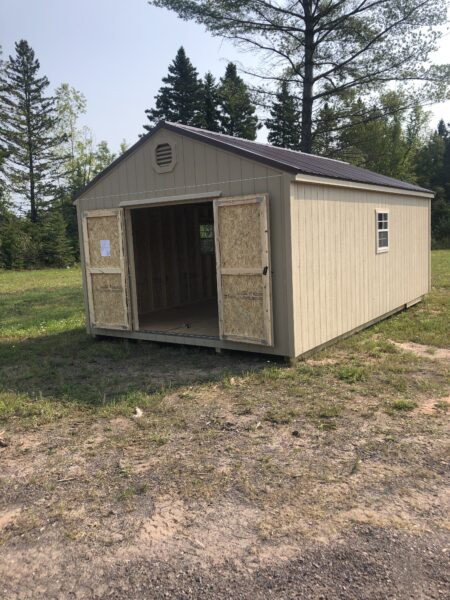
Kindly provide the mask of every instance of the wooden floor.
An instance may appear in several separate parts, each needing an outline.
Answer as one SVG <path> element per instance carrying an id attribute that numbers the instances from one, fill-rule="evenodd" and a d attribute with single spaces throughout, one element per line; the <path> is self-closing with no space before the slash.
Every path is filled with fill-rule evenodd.
<path id="1" fill-rule="evenodd" d="M 159 332 L 188 335 L 197 335 L 213 337 L 219 337 L 218 314 L 217 299 L 205 301 L 174 308 L 166 309 L 145 314 L 139 316 L 139 331 Z"/>

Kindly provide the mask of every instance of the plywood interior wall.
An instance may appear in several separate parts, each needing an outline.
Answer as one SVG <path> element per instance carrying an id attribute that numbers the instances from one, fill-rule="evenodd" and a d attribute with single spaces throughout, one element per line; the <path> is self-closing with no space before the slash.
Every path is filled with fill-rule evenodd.
<path id="1" fill-rule="evenodd" d="M 139 315 L 162 309 L 176 307 L 217 297 L 215 254 L 205 254 L 201 252 L 200 233 L 200 224 L 213 224 L 213 215 L 212 202 L 197 204 L 192 204 L 135 209 L 131 211 L 132 222 L 138 309 Z"/>

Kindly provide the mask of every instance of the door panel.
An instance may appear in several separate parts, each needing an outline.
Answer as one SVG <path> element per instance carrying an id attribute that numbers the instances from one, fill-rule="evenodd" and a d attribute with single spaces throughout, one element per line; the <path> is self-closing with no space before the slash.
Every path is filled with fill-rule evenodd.
<path id="1" fill-rule="evenodd" d="M 217 273 L 220 338 L 270 346 L 272 342 L 271 273 L 270 264 L 267 194 L 215 200 L 214 205 Z"/>
<path id="2" fill-rule="evenodd" d="M 90 322 L 93 327 L 112 329 L 130 329 L 128 281 L 126 272 L 124 231 L 123 226 L 123 213 L 122 209 L 90 211 L 83 213 L 83 235 Z"/>

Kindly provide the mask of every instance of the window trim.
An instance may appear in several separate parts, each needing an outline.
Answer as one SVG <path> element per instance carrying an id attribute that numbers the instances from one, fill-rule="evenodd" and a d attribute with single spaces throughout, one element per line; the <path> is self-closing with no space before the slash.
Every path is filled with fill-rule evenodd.
<path id="1" fill-rule="evenodd" d="M 379 254 L 388 252 L 390 248 L 390 218 L 389 209 L 375 209 L 375 225 L 376 247 L 376 253 Z M 387 214 L 387 228 L 379 229 L 378 225 L 379 221 L 379 214 Z M 379 235 L 382 231 L 387 233 L 387 246 L 380 246 L 379 241 L 380 243 Z"/>

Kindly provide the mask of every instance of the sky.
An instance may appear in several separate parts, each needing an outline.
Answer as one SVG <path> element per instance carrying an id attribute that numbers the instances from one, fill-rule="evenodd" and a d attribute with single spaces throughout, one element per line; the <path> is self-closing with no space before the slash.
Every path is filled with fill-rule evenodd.
<path id="1" fill-rule="evenodd" d="M 92 128 L 96 142 L 106 140 L 113 151 L 118 151 L 120 142 L 124 139 L 130 144 L 136 141 L 146 120 L 144 111 L 151 106 L 164 76 L 179 47 L 183 45 L 192 62 L 202 76 L 208 69 L 218 78 L 222 75 L 229 60 L 246 65 L 255 64 L 257 59 L 239 50 L 229 42 L 212 37 L 202 26 L 180 20 L 173 13 L 150 6 L 143 0 L 0 0 L 0 43 L 3 49 L 3 58 L 14 52 L 14 42 L 24 38 L 28 41 L 40 62 L 41 72 L 49 78 L 52 90 L 62 83 L 68 83 L 86 96 L 88 110 L 81 123 Z M 433 126 L 441 117 L 450 123 L 450 101 L 433 107 Z M 434 61 L 439 63 L 450 61 L 450 35 L 446 37 Z"/>

